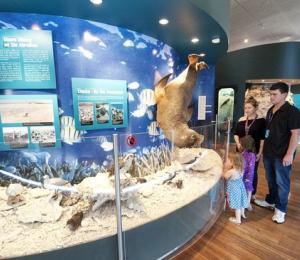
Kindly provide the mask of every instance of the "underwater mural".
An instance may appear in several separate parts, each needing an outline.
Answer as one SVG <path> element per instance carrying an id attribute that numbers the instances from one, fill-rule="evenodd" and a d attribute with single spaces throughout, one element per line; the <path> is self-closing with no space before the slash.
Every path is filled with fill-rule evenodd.
<path id="1" fill-rule="evenodd" d="M 57 88 L 49 90 L 0 90 L 0 95 L 28 95 L 57 94 L 60 129 L 60 138 L 61 148 L 39 146 L 32 149 L 0 151 L 0 227 L 2 231 L 0 235 L 0 258 L 32 254 L 67 247 L 116 234 L 114 179 L 114 166 L 112 134 L 119 133 L 119 155 L 118 162 L 120 170 L 122 214 L 125 229 L 137 227 L 166 215 L 209 192 L 212 187 L 217 187 L 221 177 L 222 159 L 214 150 L 203 148 L 177 148 L 166 138 L 167 132 L 160 115 L 159 101 L 156 97 L 154 85 L 167 74 L 171 85 L 187 72 L 180 74 L 188 66 L 192 68 L 194 76 L 182 108 L 193 107 L 197 111 L 198 96 L 206 96 L 206 118 L 209 123 L 213 117 L 211 109 L 213 105 L 214 69 L 213 65 L 202 71 L 200 77 L 195 77 L 196 72 L 206 67 L 205 63 L 189 62 L 193 65 L 179 64 L 178 56 L 173 48 L 151 37 L 122 28 L 85 20 L 56 16 L 14 13 L 0 13 L 0 29 L 33 29 L 52 30 L 54 56 Z M 122 103 L 99 100 L 84 100 L 74 109 L 72 96 L 72 78 L 119 80 L 125 81 L 127 85 L 128 103 L 128 112 Z M 86 126 L 94 123 L 102 125 L 110 121 L 114 127 L 124 123 L 125 111 L 128 116 L 128 128 L 96 129 L 76 129 L 76 121 L 80 117 L 80 123 Z M 41 130 L 38 125 L 30 132 L 33 142 L 40 142 L 43 135 L 51 139 L 53 131 L 49 128 Z M 218 187 L 216 194 L 207 200 L 211 217 L 216 213 L 218 198 L 223 200 Z M 195 112 L 179 121 L 187 128 L 200 125 Z M 201 143 L 203 137 L 193 132 L 196 137 L 196 143 Z M 186 146 L 185 140 L 179 141 L 177 146 Z M 79 117 L 74 117 L 74 110 L 78 109 Z M 198 59 L 198 55 L 189 57 Z"/>
<path id="2" fill-rule="evenodd" d="M 96 164 L 100 167 L 104 167 L 107 162 L 106 158 L 113 148 L 111 134 L 116 133 L 122 134 L 131 133 L 147 133 L 149 137 L 140 140 L 134 148 L 137 153 L 142 153 L 143 147 L 156 146 L 164 136 L 157 122 L 156 115 L 156 103 L 153 85 L 165 74 L 174 73 L 170 78 L 176 77 L 185 66 L 179 63 L 179 59 L 174 49 L 166 44 L 151 37 L 129 30 L 101 23 L 74 18 L 46 15 L 14 13 L 0 13 L 0 29 L 29 30 L 36 29 L 52 31 L 54 58 L 57 90 L 0 90 L 1 95 L 13 94 L 14 95 L 57 94 L 60 120 L 60 135 L 61 149 L 49 147 L 44 149 L 40 148 L 24 151 L 34 157 L 41 152 L 52 154 L 48 164 L 56 171 L 62 169 L 75 168 L 82 164 L 92 165 Z M 75 77 L 80 78 L 107 79 L 112 80 L 123 80 L 127 81 L 128 99 L 128 127 L 123 129 L 95 130 L 80 130 L 75 127 L 71 79 Z M 214 86 L 214 66 L 210 64 L 209 69 L 202 72 L 201 78 L 197 80 L 192 102 L 196 103 L 199 95 L 207 95 L 207 120 L 212 119 L 213 93 L 210 89 Z M 13 162 L 13 158 L 20 158 L 22 151 L 0 152 L 2 162 L 1 169 L 12 167 L 16 168 L 20 167 L 19 161 Z M 99 124 L 105 124 L 107 115 L 104 111 L 108 108 L 106 103 L 100 102 L 93 114 Z M 122 108 L 114 107 L 114 122 L 116 127 L 121 122 Z M 189 122 L 190 126 L 196 126 L 198 122 L 195 112 Z M 126 143 L 121 142 L 122 150 L 128 149 Z M 71 173 L 66 178 L 70 179 Z M 37 174 L 31 174 L 32 178 Z"/>

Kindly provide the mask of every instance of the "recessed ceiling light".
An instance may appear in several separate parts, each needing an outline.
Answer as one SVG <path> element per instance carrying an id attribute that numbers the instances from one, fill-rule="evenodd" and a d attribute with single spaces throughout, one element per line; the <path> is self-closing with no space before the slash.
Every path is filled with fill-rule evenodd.
<path id="1" fill-rule="evenodd" d="M 102 4 L 102 0 L 90 0 L 90 2 L 96 5 L 98 5 Z"/>
<path id="2" fill-rule="evenodd" d="M 168 19 L 164 18 L 163 18 L 159 20 L 159 23 L 162 25 L 167 25 L 169 23 Z"/>
<path id="3" fill-rule="evenodd" d="M 198 43 L 199 42 L 199 38 L 195 37 L 191 39 L 191 42 L 194 43 Z"/>
<path id="4" fill-rule="evenodd" d="M 200 53 L 199 55 L 200 57 L 204 57 L 206 54 L 204 53 Z"/>
<path id="5" fill-rule="evenodd" d="M 212 39 L 212 43 L 216 44 L 220 43 L 220 39 L 221 38 L 217 37 Z"/>
<path id="6" fill-rule="evenodd" d="M 249 41 L 248 37 L 247 39 L 246 37 L 244 40 L 244 43 L 248 43 Z"/>
<path id="7" fill-rule="evenodd" d="M 41 30 L 40 26 L 36 24 L 33 24 L 31 27 L 32 30 Z"/>
<path id="8" fill-rule="evenodd" d="M 262 81 L 263 82 L 265 82 L 264 78 Z"/>

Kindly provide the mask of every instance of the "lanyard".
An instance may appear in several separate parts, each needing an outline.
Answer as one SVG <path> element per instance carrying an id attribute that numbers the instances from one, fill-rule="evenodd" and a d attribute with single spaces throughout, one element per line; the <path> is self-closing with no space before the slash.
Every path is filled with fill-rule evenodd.
<path id="1" fill-rule="evenodd" d="M 273 107 L 270 111 L 269 115 L 268 113 L 267 122 L 267 127 L 269 130 L 272 121 L 274 117 L 274 116 L 278 110 L 274 113 L 273 112 Z"/>
<path id="2" fill-rule="evenodd" d="M 247 117 L 245 125 L 245 131 L 246 137 L 249 133 L 250 127 L 253 125 L 256 120 L 258 116 L 256 115 L 255 119 L 252 121 L 250 125 L 248 125 L 248 117 Z"/>

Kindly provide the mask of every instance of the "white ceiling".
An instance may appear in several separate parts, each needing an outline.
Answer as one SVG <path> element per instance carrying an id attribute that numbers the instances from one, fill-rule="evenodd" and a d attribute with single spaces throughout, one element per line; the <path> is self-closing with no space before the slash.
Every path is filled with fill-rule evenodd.
<path id="1" fill-rule="evenodd" d="M 232 51 L 257 45 L 277 42 L 296 41 L 300 41 L 300 0 L 231 0 L 230 34 L 229 41 L 229 51 Z M 244 43 L 245 38 L 249 39 L 249 43 Z"/>

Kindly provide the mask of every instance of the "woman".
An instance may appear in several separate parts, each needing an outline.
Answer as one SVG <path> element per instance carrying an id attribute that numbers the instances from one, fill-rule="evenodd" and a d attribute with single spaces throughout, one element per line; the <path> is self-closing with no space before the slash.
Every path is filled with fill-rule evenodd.
<path id="1" fill-rule="evenodd" d="M 258 177 L 257 173 L 259 161 L 262 154 L 264 141 L 265 129 L 265 118 L 258 118 L 257 111 L 258 107 L 258 103 L 256 99 L 252 97 L 248 97 L 245 102 L 244 107 L 245 116 L 240 118 L 234 133 L 234 137 L 238 150 L 241 151 L 241 147 L 240 140 L 243 136 L 249 135 L 253 138 L 255 142 L 256 154 L 256 160 L 254 172 L 253 185 L 252 199 L 254 201 L 257 187 Z"/>

